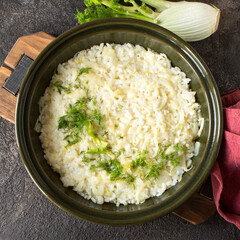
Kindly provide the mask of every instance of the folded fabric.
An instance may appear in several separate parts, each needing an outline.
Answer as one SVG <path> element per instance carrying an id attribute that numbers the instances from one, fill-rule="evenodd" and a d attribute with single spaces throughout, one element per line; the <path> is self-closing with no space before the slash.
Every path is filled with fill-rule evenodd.
<path id="1" fill-rule="evenodd" d="M 240 230 L 240 89 L 228 92 L 222 95 L 221 99 L 222 99 L 223 110 L 224 126 L 222 142 L 217 160 L 211 173 L 212 186 L 214 199 L 218 213 L 226 220 L 236 225 Z"/>

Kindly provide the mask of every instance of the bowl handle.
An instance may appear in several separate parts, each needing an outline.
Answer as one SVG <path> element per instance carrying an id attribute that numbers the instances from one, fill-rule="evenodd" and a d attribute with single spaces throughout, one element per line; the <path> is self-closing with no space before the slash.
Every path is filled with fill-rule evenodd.
<path id="1" fill-rule="evenodd" d="M 4 61 L 4 66 L 0 66 L 0 115 L 4 118 L 13 123 L 15 122 L 15 110 L 17 99 L 17 93 L 20 87 L 22 81 L 26 73 L 32 62 L 47 45 L 56 38 L 44 32 L 39 32 L 34 34 L 23 36 L 18 39 Z"/>

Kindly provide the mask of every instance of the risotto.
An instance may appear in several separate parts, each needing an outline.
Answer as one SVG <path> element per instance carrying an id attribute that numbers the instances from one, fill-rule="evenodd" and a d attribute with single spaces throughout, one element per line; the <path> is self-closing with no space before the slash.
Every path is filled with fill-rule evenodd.
<path id="1" fill-rule="evenodd" d="M 195 99 L 195 93 L 189 89 L 190 79 L 177 67 L 172 67 L 170 61 L 165 54 L 155 52 L 137 45 L 125 44 L 100 44 L 89 49 L 78 52 L 74 57 L 65 63 L 59 65 L 52 78 L 51 83 L 40 100 L 40 115 L 35 129 L 40 133 L 40 138 L 46 159 L 53 170 L 60 174 L 61 181 L 65 187 L 70 187 L 85 198 L 99 204 L 110 202 L 117 204 L 140 204 L 150 197 L 159 196 L 167 189 L 181 181 L 182 175 L 191 168 L 195 145 L 194 141 L 198 134 L 200 125 L 199 106 Z"/>

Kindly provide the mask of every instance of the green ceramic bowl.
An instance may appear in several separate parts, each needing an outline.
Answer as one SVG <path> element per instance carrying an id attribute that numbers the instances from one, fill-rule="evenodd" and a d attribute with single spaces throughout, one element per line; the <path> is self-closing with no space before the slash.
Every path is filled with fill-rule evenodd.
<path id="1" fill-rule="evenodd" d="M 36 184 L 49 199 L 62 209 L 79 218 L 97 223 L 113 225 L 126 225 L 146 222 L 171 212 L 189 198 L 200 186 L 209 174 L 218 154 L 222 132 L 222 114 L 220 96 L 215 82 L 208 68 L 199 55 L 195 52 L 191 46 L 169 31 L 156 25 L 138 20 L 117 18 L 95 21 L 72 28 L 57 38 L 44 49 L 31 66 L 24 80 L 19 93 L 16 114 L 16 136 L 21 157 L 28 172 Z M 120 44 L 127 43 L 137 44 L 155 51 L 165 53 L 175 66 L 179 67 L 192 79 L 191 88 L 197 92 L 196 97 L 201 106 L 202 115 L 205 119 L 204 130 L 198 140 L 201 144 L 198 156 L 193 158 L 193 167 L 190 172 L 185 173 L 181 182 L 168 190 L 161 196 L 148 199 L 142 205 L 130 205 L 117 207 L 113 204 L 107 203 L 100 205 L 94 203 L 81 197 L 70 188 L 63 187 L 58 174 L 53 171 L 45 160 L 38 135 L 34 130 L 35 123 L 39 115 L 38 104 L 39 99 L 43 94 L 51 79 L 53 73 L 57 66 L 71 58 L 79 51 L 101 43 L 116 43 Z"/>

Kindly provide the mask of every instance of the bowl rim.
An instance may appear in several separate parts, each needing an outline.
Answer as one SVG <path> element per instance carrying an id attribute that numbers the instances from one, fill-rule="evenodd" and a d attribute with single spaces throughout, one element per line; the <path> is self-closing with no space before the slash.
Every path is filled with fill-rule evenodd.
<path id="1" fill-rule="evenodd" d="M 40 53 L 31 66 L 24 78 L 18 95 L 15 118 L 15 130 L 18 148 L 23 163 L 28 173 L 39 189 L 43 192 L 46 197 L 60 208 L 74 216 L 91 222 L 107 225 L 129 225 L 147 222 L 159 217 L 163 216 L 175 209 L 188 199 L 202 184 L 209 174 L 217 157 L 220 147 L 223 129 L 222 105 L 221 104 L 220 94 L 215 81 L 209 69 L 197 52 L 187 43 L 182 39 L 168 30 L 157 25 L 145 21 L 127 18 L 107 18 L 89 22 L 84 24 L 73 27 L 59 36 L 54 40 Z M 63 202 L 45 188 L 34 170 L 29 164 L 29 160 L 31 159 L 27 150 L 25 138 L 23 136 L 22 131 L 24 106 L 25 102 L 23 101 L 26 97 L 28 93 L 26 86 L 31 75 L 37 67 L 42 58 L 54 47 L 69 39 L 80 31 L 84 31 L 96 27 L 102 27 L 113 24 L 119 24 L 139 26 L 140 27 L 149 29 L 167 36 L 169 40 L 178 45 L 179 45 L 197 62 L 201 69 L 205 74 L 212 89 L 211 98 L 214 103 L 214 107 L 216 120 L 216 125 L 214 129 L 213 143 L 211 145 L 211 153 L 209 157 L 209 161 L 206 165 L 205 171 L 201 173 L 197 180 L 198 180 L 184 195 L 172 202 L 172 204 L 160 212 L 156 212 L 136 218 L 122 219 L 106 219 L 103 217 L 96 218 L 84 213 L 82 215 L 76 212 Z M 119 217 L 125 213 L 118 212 Z M 116 216 L 113 213 L 112 216 Z"/>

